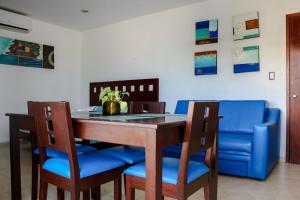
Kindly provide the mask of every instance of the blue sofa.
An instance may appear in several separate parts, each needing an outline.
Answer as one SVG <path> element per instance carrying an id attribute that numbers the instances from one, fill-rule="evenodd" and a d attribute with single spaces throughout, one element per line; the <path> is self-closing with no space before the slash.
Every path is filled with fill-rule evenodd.
<path id="1" fill-rule="evenodd" d="M 219 173 L 248 177 L 261 180 L 264 180 L 279 160 L 280 136 L 280 110 L 275 108 L 266 108 L 266 102 L 262 100 L 249 101 L 239 100 L 225 100 L 220 102 L 219 114 L 224 117 L 219 121 L 219 129 L 218 136 L 219 140 L 218 145 L 218 149 Z M 176 146 L 167 147 L 164 151 L 165 156 L 174 157 L 179 157 L 181 152 L 181 145 L 174 145 Z M 187 112 L 189 100 L 178 100 L 175 113 L 178 114 L 186 114 Z M 192 156 L 191 160 L 203 161 L 205 155 L 203 152 Z"/>

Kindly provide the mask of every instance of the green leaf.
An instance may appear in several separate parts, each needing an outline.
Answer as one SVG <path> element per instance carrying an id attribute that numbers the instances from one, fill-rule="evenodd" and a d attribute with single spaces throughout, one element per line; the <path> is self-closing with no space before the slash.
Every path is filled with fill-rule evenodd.
<path id="1" fill-rule="evenodd" d="M 102 107 L 104 103 L 109 100 L 108 97 L 109 96 L 105 96 L 101 99 L 102 103 Z"/>
<path id="2" fill-rule="evenodd" d="M 107 88 L 104 88 L 101 92 L 99 96 L 99 101 L 103 101 L 102 100 L 107 94 L 107 93 L 111 92 L 111 91 L 110 87 L 105 87 Z"/>

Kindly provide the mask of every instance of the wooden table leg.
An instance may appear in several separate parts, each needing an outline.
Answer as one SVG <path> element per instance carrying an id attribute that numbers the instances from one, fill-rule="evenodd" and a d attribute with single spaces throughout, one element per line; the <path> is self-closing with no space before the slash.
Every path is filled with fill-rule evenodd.
<path id="1" fill-rule="evenodd" d="M 10 122 L 9 120 L 10 126 L 10 158 L 11 178 L 11 198 L 14 200 L 21 200 L 21 185 L 20 166 L 20 146 L 18 134 L 18 121 L 15 119 L 10 118 Z"/>
<path id="2" fill-rule="evenodd" d="M 156 133 L 148 133 L 146 139 L 146 192 L 146 200 L 161 200 L 162 198 L 162 149 L 161 145 L 159 145 L 160 142 L 158 138 Z"/>

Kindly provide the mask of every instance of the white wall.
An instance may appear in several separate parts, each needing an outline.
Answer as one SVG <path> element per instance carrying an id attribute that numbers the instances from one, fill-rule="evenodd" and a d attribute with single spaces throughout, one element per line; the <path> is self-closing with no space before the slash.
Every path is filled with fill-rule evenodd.
<path id="1" fill-rule="evenodd" d="M 12 32 L 0 30 L 0 35 L 23 40 L 46 44 L 55 46 L 55 70 L 41 69 L 7 65 L 0 65 L 0 142 L 4 142 L 9 140 L 8 123 L 8 118 L 4 116 L 6 112 L 27 113 L 27 100 L 65 100 L 70 101 L 73 108 L 78 108 L 80 105 L 80 89 L 81 51 L 82 37 L 81 33 L 38 21 L 33 21 L 33 31 L 29 34 L 14 33 Z"/>
<path id="2" fill-rule="evenodd" d="M 167 102 L 167 110 L 173 112 L 177 99 L 266 99 L 271 107 L 279 107 L 282 111 L 282 118 L 281 157 L 285 156 L 285 113 L 286 99 L 285 90 L 286 86 L 285 43 L 285 14 L 300 11 L 300 1 L 295 0 L 210 0 L 206 2 L 142 17 L 84 32 L 83 36 L 82 99 L 82 105 L 88 106 L 88 84 L 92 81 L 99 81 L 146 78 L 156 77 L 160 78 L 160 100 Z M 233 15 L 258 10 L 260 13 L 261 38 L 257 39 L 233 42 L 231 21 Z M 261 72 L 233 74 L 232 63 L 232 48 L 236 46 L 250 45 L 251 44 L 260 44 Z M 195 32 L 195 22 L 201 20 L 219 18 L 219 44 L 200 46 L 194 45 Z M 194 63 L 193 56 L 195 51 L 218 50 L 218 75 L 194 77 Z M 269 71 L 276 71 L 276 81 L 268 81 Z"/>

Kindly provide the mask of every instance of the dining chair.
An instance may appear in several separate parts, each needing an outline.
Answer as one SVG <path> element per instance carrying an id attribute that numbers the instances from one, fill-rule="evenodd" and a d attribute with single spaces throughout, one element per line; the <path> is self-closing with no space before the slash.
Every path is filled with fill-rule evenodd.
<path id="1" fill-rule="evenodd" d="M 128 165 L 132 165 L 139 162 L 145 161 L 145 149 L 140 147 L 136 147 L 128 146 L 121 145 L 116 147 L 106 149 L 98 151 L 97 154 L 113 157 L 113 158 L 118 159 L 124 162 Z M 129 110 L 129 114 L 163 114 L 165 113 L 165 109 L 166 103 L 164 102 L 141 102 L 143 101 L 137 102 L 134 101 L 130 103 Z"/>
<path id="2" fill-rule="evenodd" d="M 32 166 L 31 193 L 31 199 L 33 200 L 37 200 L 38 196 L 38 178 L 39 172 L 38 174 L 39 166 L 39 155 L 40 151 L 38 147 L 37 146 L 36 137 L 35 135 L 31 138 L 32 158 Z M 46 148 L 46 155 L 48 158 L 59 157 L 67 157 L 68 155 L 67 153 L 50 148 Z M 95 152 L 98 150 L 95 148 L 90 146 L 84 145 L 76 144 L 76 151 L 77 155 L 79 155 L 88 152 Z M 33 106 L 33 102 L 29 101 L 28 104 L 28 114 L 30 115 L 34 115 Z"/>
<path id="3" fill-rule="evenodd" d="M 130 103 L 129 110 L 129 114 L 147 114 L 145 113 L 154 114 L 164 114 L 165 112 L 166 103 L 164 102 L 158 102 L 140 101 L 133 101 L 131 102 Z"/>
<path id="4" fill-rule="evenodd" d="M 175 158 L 165 157 L 162 160 L 162 195 L 180 200 L 184 200 L 204 186 L 205 200 L 217 200 L 217 167 L 216 152 L 218 121 L 218 112 L 219 102 L 191 102 L 189 106 L 185 130 L 184 133 L 183 145 L 180 159 Z M 126 200 L 135 200 L 135 188 L 142 190 L 145 190 L 145 178 L 146 176 L 145 161 L 127 168 L 123 173 L 126 175 Z M 190 161 L 190 156 L 201 151 L 206 151 L 205 163 Z"/>
<path id="5" fill-rule="evenodd" d="M 29 104 L 35 120 L 37 146 L 39 149 L 39 159 L 40 165 L 39 169 L 40 175 L 40 188 L 39 199 L 42 200 L 47 199 L 47 190 L 49 182 L 57 187 L 57 199 L 64 199 L 64 191 L 70 191 L 72 200 L 79 200 L 80 196 L 80 192 L 83 192 L 83 199 L 90 199 L 90 191 L 92 188 L 95 192 L 94 199 L 100 199 L 100 185 L 114 180 L 114 200 L 121 200 L 121 173 L 124 165 L 124 162 L 104 156 L 100 156 L 90 152 L 83 153 L 78 155 L 76 152 L 76 148 L 74 140 L 74 135 L 71 116 L 69 102 L 30 102 Z M 48 148 L 65 153 L 68 156 L 49 158 L 46 152 Z"/>

